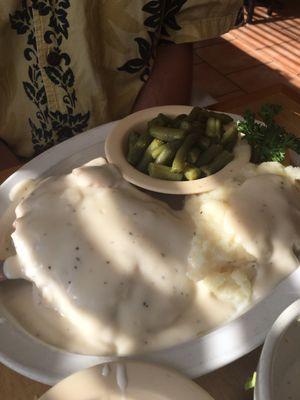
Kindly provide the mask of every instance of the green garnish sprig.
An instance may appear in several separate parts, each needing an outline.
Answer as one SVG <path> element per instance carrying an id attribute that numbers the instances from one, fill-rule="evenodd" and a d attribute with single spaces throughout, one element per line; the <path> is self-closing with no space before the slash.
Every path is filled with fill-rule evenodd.
<path id="1" fill-rule="evenodd" d="M 263 123 L 256 122 L 256 116 L 254 112 L 247 110 L 244 115 L 244 120 L 239 122 L 238 127 L 238 131 L 244 135 L 244 139 L 248 142 L 252 150 L 251 161 L 255 163 L 259 163 L 267 161 L 275 161 L 282 162 L 285 158 L 287 149 L 291 149 L 300 154 L 300 139 L 285 130 L 286 129 L 275 122 L 275 118 L 282 110 L 282 106 L 274 104 L 264 104 L 261 108 L 258 114 Z"/>

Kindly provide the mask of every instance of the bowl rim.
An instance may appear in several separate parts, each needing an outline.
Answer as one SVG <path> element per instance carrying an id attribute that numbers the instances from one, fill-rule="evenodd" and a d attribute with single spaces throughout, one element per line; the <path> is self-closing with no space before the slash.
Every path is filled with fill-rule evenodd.
<path id="1" fill-rule="evenodd" d="M 245 142 L 239 141 L 234 150 L 235 158 L 217 173 L 207 177 L 191 181 L 170 181 L 153 178 L 139 171 L 126 160 L 123 149 L 124 138 L 132 126 L 145 122 L 155 117 L 160 113 L 164 113 L 175 116 L 184 113 L 188 113 L 192 110 L 193 106 L 180 106 L 170 105 L 150 108 L 133 113 L 119 121 L 108 135 L 105 142 L 105 154 L 108 161 L 116 165 L 120 170 L 124 178 L 129 182 L 137 186 L 150 191 L 167 194 L 180 195 L 193 194 L 206 192 L 215 189 L 220 183 L 229 178 L 234 169 L 239 169 L 250 160 L 250 146 Z M 240 116 L 230 113 L 226 113 L 236 121 L 241 120 Z"/>
<path id="2" fill-rule="evenodd" d="M 257 376 L 257 382 L 255 388 L 255 400 L 273 400 L 272 373 L 274 366 L 274 357 L 276 353 L 278 344 L 282 336 L 299 315 L 300 313 L 300 298 L 288 306 L 278 317 L 275 321 L 266 337 L 263 347 L 259 362 Z"/>

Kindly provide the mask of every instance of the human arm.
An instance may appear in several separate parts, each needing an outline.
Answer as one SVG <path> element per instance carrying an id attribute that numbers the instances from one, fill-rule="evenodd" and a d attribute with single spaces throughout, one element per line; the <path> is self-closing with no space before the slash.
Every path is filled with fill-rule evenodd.
<path id="1" fill-rule="evenodd" d="M 191 42 L 190 43 L 178 44 L 163 45 L 159 46 L 151 74 L 148 80 L 142 88 L 133 107 L 133 111 L 136 111 L 151 107 L 174 104 L 189 104 L 190 100 L 192 85 L 192 59 L 193 55 Z"/>
<path id="2" fill-rule="evenodd" d="M 1 140 L 0 141 L 0 183 L 3 181 L 20 166 L 20 162 L 17 158 L 9 149 L 5 143 Z"/>

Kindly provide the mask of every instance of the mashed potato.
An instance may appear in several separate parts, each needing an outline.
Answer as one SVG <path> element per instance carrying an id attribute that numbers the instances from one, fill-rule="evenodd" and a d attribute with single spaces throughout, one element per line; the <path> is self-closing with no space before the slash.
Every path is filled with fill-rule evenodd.
<path id="1" fill-rule="evenodd" d="M 250 301 L 255 287 L 257 298 L 265 286 L 270 286 L 280 278 L 295 269 L 298 265 L 298 261 L 295 255 L 300 246 L 299 240 L 300 236 L 300 194 L 297 188 L 297 181 L 300 177 L 300 168 L 285 167 L 275 162 L 268 162 L 258 166 L 249 163 L 242 171 L 236 172 L 232 178 L 221 184 L 219 188 L 209 193 L 192 196 L 186 200 L 185 208 L 193 217 L 196 226 L 196 230 L 190 255 L 190 269 L 188 273 L 193 280 L 201 280 L 220 300 L 231 302 L 238 308 L 244 308 Z"/>

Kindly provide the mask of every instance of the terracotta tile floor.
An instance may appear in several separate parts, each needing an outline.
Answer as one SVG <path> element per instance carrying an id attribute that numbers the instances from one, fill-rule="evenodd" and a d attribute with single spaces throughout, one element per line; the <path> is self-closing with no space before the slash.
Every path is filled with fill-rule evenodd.
<path id="1" fill-rule="evenodd" d="M 230 99 L 279 83 L 285 83 L 292 86 L 300 93 L 300 0 L 285 0 L 283 9 L 273 13 L 272 17 L 267 17 L 265 7 L 256 7 L 253 25 L 248 24 L 237 29 L 233 30 L 219 38 L 212 39 L 196 43 L 194 47 L 194 86 L 209 94 L 218 101 Z"/>

